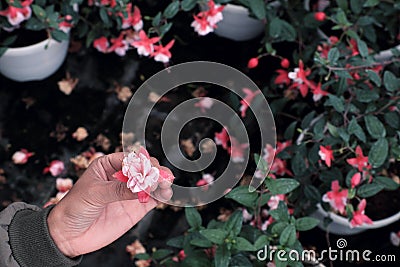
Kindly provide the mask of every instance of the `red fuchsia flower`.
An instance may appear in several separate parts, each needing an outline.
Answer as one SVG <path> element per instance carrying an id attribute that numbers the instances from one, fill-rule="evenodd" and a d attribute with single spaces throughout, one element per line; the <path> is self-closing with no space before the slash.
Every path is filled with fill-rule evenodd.
<path id="1" fill-rule="evenodd" d="M 7 17 L 8 22 L 13 26 L 18 26 L 22 21 L 27 20 L 31 17 L 31 13 L 32 13 L 30 6 L 32 4 L 33 0 L 27 0 L 20 2 L 20 3 L 22 7 L 15 7 L 11 5 L 9 5 L 7 9 L 0 11 L 0 15 L 3 16 Z"/>
<path id="2" fill-rule="evenodd" d="M 204 12 L 200 12 L 197 16 L 193 15 L 194 20 L 191 24 L 191 27 L 193 27 L 195 32 L 202 36 L 209 34 L 209 33 L 214 31 L 215 25 L 211 25 L 207 19 L 207 17 Z"/>
<path id="3" fill-rule="evenodd" d="M 278 194 L 280 195 L 275 195 L 271 196 L 267 204 L 268 204 L 268 205 L 271 211 L 272 210 L 277 209 L 280 201 L 284 201 L 285 199 L 285 195 L 283 194 Z"/>
<path id="4" fill-rule="evenodd" d="M 214 139 L 216 144 L 218 145 L 222 145 L 222 147 L 226 150 L 228 150 L 228 143 L 230 140 L 230 138 L 227 131 L 226 127 L 223 127 L 220 133 L 215 133 L 215 135 Z"/>
<path id="5" fill-rule="evenodd" d="M 396 247 L 400 246 L 400 231 L 396 232 L 398 233 L 392 232 L 390 234 L 390 240 L 393 246 L 398 246 Z"/>
<path id="6" fill-rule="evenodd" d="M 126 29 L 132 26 L 135 31 L 140 31 L 143 27 L 143 23 L 141 14 L 140 9 L 136 6 L 134 6 L 134 10 L 132 14 L 132 3 L 130 3 L 126 5 L 126 11 L 127 17 L 124 17 L 124 16 L 121 11 L 120 15 L 122 18 L 122 28 L 125 29 Z"/>
<path id="7" fill-rule="evenodd" d="M 293 176 L 293 173 L 289 170 L 287 169 L 287 165 L 286 161 L 283 160 L 279 158 L 275 158 L 271 166 L 271 172 L 277 175 L 282 176 L 286 174 Z"/>
<path id="8" fill-rule="evenodd" d="M 59 23 L 59 26 L 58 24 L 60 30 L 66 33 L 68 33 L 73 26 L 74 25 L 70 22 L 72 18 L 70 15 L 66 15 L 68 16 L 65 16 L 65 20 L 63 20 L 63 21 Z"/>
<path id="9" fill-rule="evenodd" d="M 356 40 L 354 39 L 352 39 L 349 41 L 350 45 L 349 47 L 352 52 L 352 56 L 355 56 L 359 54 L 358 45 Z"/>
<path id="10" fill-rule="evenodd" d="M 334 161 L 333 151 L 330 146 L 325 146 L 327 147 L 321 146 L 320 147 L 319 155 L 321 159 L 321 160 L 325 161 L 326 165 L 329 167 L 331 167 L 331 163 L 333 159 Z"/>
<path id="11" fill-rule="evenodd" d="M 57 178 L 56 181 L 56 189 L 60 192 L 66 192 L 70 190 L 72 188 L 73 184 L 73 180 L 69 178 Z"/>
<path id="12" fill-rule="evenodd" d="M 48 167 L 46 167 L 43 171 L 44 175 L 45 174 L 50 172 L 51 175 L 55 177 L 58 176 L 64 171 L 65 167 L 64 163 L 62 161 L 58 160 L 53 160 Z"/>
<path id="13" fill-rule="evenodd" d="M 243 221 L 246 222 L 251 221 L 253 217 L 253 215 L 249 213 L 247 209 L 245 208 L 242 209 L 242 213 Z"/>
<path id="14" fill-rule="evenodd" d="M 309 74 L 310 76 L 311 70 L 307 69 L 305 71 L 303 61 L 301 59 L 299 62 L 299 67 L 295 68 L 293 72 L 289 72 L 288 76 L 291 80 L 295 81 L 294 82 L 290 88 L 295 88 L 299 89 L 300 92 L 303 97 L 307 97 L 305 96 L 307 95 L 309 88 L 314 84 L 306 78 Z"/>
<path id="15" fill-rule="evenodd" d="M 122 32 L 118 38 L 113 38 L 109 41 L 111 41 L 111 45 L 108 49 L 107 51 L 110 52 L 114 52 L 118 55 L 121 56 L 125 56 L 126 52 L 129 48 L 129 46 L 126 40 L 124 40 L 124 35 Z"/>
<path id="16" fill-rule="evenodd" d="M 354 167 L 359 168 L 357 169 L 361 172 L 372 169 L 371 168 L 371 166 L 368 162 L 368 157 L 363 155 L 363 152 L 360 146 L 357 146 L 356 149 L 355 154 L 356 152 L 356 156 L 355 158 L 347 159 L 347 163 L 353 166 Z"/>
<path id="17" fill-rule="evenodd" d="M 259 61 L 258 57 L 253 57 L 255 58 L 251 58 L 248 62 L 247 66 L 249 69 L 256 68 L 258 66 L 259 62 Z"/>
<path id="18" fill-rule="evenodd" d="M 352 176 L 351 181 L 351 188 L 354 188 L 360 184 L 361 180 L 361 173 L 357 172 L 359 173 L 356 173 Z"/>
<path id="19" fill-rule="evenodd" d="M 206 191 L 208 190 L 209 185 L 211 185 L 214 181 L 215 177 L 210 174 L 203 174 L 202 179 L 199 180 L 196 184 L 196 186 L 203 186 L 203 190 Z"/>
<path id="20" fill-rule="evenodd" d="M 174 44 L 175 40 L 171 40 L 165 47 L 161 45 L 154 46 L 154 51 L 151 55 L 153 58 L 154 56 L 155 61 L 166 63 L 168 63 L 170 58 L 173 56 L 169 50 L 171 49 Z"/>
<path id="21" fill-rule="evenodd" d="M 321 89 L 321 83 L 317 83 L 319 84 L 316 86 L 311 86 L 311 91 L 313 95 L 313 99 L 315 103 L 316 102 L 319 101 L 323 96 L 327 96 L 329 94 L 328 92 Z"/>
<path id="22" fill-rule="evenodd" d="M 292 145 L 292 141 L 290 140 L 282 142 L 277 142 L 276 145 L 276 155 L 277 155 L 281 152 L 288 147 Z"/>
<path id="23" fill-rule="evenodd" d="M 313 14 L 315 15 L 314 16 L 315 20 L 320 21 L 324 21 L 326 18 L 326 14 L 323 12 L 317 12 Z"/>
<path id="24" fill-rule="evenodd" d="M 261 92 L 258 90 L 255 92 L 247 88 L 243 88 L 242 90 L 245 94 L 245 98 L 240 101 L 241 105 L 240 109 L 241 113 L 241 117 L 244 118 L 246 114 L 246 112 L 253 99 Z"/>
<path id="25" fill-rule="evenodd" d="M 108 52 L 109 44 L 109 43 L 106 37 L 105 38 L 104 36 L 94 40 L 93 44 L 94 48 L 95 48 L 100 52 L 104 53 Z"/>
<path id="26" fill-rule="evenodd" d="M 25 149 L 21 149 L 20 151 L 17 151 L 13 154 L 12 159 L 13 163 L 16 164 L 21 165 L 27 163 L 28 159 L 35 154 L 31 152 L 27 152 L 29 151 Z"/>
<path id="27" fill-rule="evenodd" d="M 266 146 L 263 151 L 264 153 L 263 158 L 268 165 L 272 163 L 274 160 L 274 158 L 277 153 L 275 149 L 270 144 L 266 144 Z"/>
<path id="28" fill-rule="evenodd" d="M 160 37 L 156 37 L 150 38 L 146 35 L 145 31 L 141 30 L 139 33 L 139 40 L 131 42 L 131 45 L 136 48 L 137 48 L 137 53 L 140 55 L 147 56 L 151 55 L 154 51 L 154 44 L 158 42 L 160 39 Z"/>
<path id="29" fill-rule="evenodd" d="M 261 226 L 261 230 L 264 231 L 266 231 L 269 225 L 271 225 L 274 221 L 274 219 L 270 216 Z"/>
<path id="30" fill-rule="evenodd" d="M 239 142 L 236 138 L 232 137 L 230 141 L 231 141 L 231 146 L 228 150 L 228 153 L 231 155 L 232 159 L 233 162 L 236 163 L 244 162 L 244 156 L 245 148 L 246 150 L 249 146 L 249 144 L 247 143 L 243 144 L 239 143 Z"/>
<path id="31" fill-rule="evenodd" d="M 355 210 L 353 213 L 352 221 L 351 219 L 350 223 L 352 227 L 359 226 L 363 225 L 364 223 L 367 224 L 372 224 L 373 222 L 369 217 L 365 215 L 365 208 L 367 203 L 365 199 L 364 199 L 358 204 L 358 208 L 356 212 Z"/>
<path id="32" fill-rule="evenodd" d="M 279 69 L 275 71 L 279 74 L 278 75 L 273 82 L 276 84 L 282 84 L 289 85 L 290 83 L 290 78 L 288 76 L 288 72 L 285 70 Z"/>
<path id="33" fill-rule="evenodd" d="M 334 180 L 331 184 L 331 191 L 330 191 L 323 195 L 323 198 L 322 198 L 324 202 L 329 202 L 331 206 L 334 210 L 338 211 L 342 214 L 346 213 L 345 212 L 345 208 L 347 201 L 348 194 L 348 190 L 346 189 L 341 189 L 338 180 Z"/>
<path id="34" fill-rule="evenodd" d="M 213 105 L 214 104 L 214 100 L 212 98 L 208 97 L 202 97 L 200 101 L 196 103 L 195 102 L 195 107 L 199 107 L 202 113 L 205 113 L 206 111 L 206 109 L 210 109 Z"/>
<path id="35" fill-rule="evenodd" d="M 209 0 L 211 1 L 208 1 L 208 8 L 209 8 L 206 12 L 206 16 L 208 21 L 211 25 L 215 25 L 219 22 L 223 20 L 223 16 L 222 12 L 224 8 L 224 6 L 218 5 L 217 6 L 213 0 Z"/>
<path id="36" fill-rule="evenodd" d="M 289 68 L 290 64 L 289 60 L 285 58 L 283 58 L 280 63 L 281 67 L 286 69 Z"/>

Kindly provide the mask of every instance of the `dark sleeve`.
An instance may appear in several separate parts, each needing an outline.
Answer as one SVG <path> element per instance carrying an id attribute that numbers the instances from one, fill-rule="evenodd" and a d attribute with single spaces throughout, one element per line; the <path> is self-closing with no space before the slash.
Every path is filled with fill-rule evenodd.
<path id="1" fill-rule="evenodd" d="M 47 223 L 47 217 L 53 206 L 41 210 L 37 207 L 23 203 L 13 203 L 0 213 L 0 234 L 2 238 L 0 248 L 0 266 L 11 267 L 54 267 L 58 266 L 63 267 L 76 266 L 81 262 L 81 256 L 73 259 L 67 257 L 61 253 L 50 236 Z M 6 240 L 3 239 L 5 230 L 7 234 Z"/>

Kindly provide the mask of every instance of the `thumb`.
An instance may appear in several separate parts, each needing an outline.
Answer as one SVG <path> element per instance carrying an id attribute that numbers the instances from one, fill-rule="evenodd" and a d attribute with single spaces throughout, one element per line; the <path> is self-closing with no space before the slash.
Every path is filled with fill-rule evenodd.
<path id="1" fill-rule="evenodd" d="M 134 193 L 128 188 L 127 187 L 126 183 L 124 183 L 117 181 L 104 181 L 98 186 L 96 190 L 98 191 L 97 194 L 99 195 L 99 199 L 102 203 L 106 204 L 118 201 L 129 200 L 133 200 L 138 198 L 136 193 Z"/>

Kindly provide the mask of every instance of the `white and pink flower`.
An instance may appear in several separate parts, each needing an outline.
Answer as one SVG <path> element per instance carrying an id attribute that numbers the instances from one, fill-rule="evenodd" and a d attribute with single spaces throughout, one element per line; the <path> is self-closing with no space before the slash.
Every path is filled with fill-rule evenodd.
<path id="1" fill-rule="evenodd" d="M 125 56 L 126 52 L 129 48 L 128 42 L 125 40 L 124 39 L 124 35 L 122 32 L 118 38 L 113 38 L 109 41 L 111 41 L 111 45 L 108 49 L 108 52 L 115 52 L 117 55 L 121 56 Z"/>
<path id="2" fill-rule="evenodd" d="M 19 26 L 19 24 L 25 20 L 27 20 L 31 17 L 31 13 L 32 13 L 30 5 L 32 4 L 33 0 L 25 0 L 20 3 L 22 7 L 17 7 L 10 5 L 9 5 L 7 9 L 0 11 L 0 15 L 3 16 L 7 17 L 8 22 L 13 26 L 15 27 Z"/>
<path id="3" fill-rule="evenodd" d="M 44 175 L 45 174 L 50 172 L 51 175 L 55 177 L 59 176 L 60 174 L 64 172 L 65 168 L 65 166 L 63 162 L 59 160 L 53 160 L 48 167 L 46 167 L 43 171 Z"/>
<path id="4" fill-rule="evenodd" d="M 365 211 L 366 205 L 367 203 L 365 199 L 362 199 L 358 205 L 358 206 L 357 210 L 353 212 L 353 216 L 350 222 L 351 226 L 353 227 L 363 225 L 364 223 L 367 224 L 372 224 L 373 222 L 366 214 L 365 216 Z"/>
<path id="5" fill-rule="evenodd" d="M 109 43 L 106 37 L 105 38 L 104 36 L 94 40 L 93 44 L 94 48 L 95 48 L 100 52 L 105 53 L 107 52 L 109 47 Z"/>
<path id="6" fill-rule="evenodd" d="M 156 37 L 150 38 L 146 35 L 145 31 L 141 30 L 139 33 L 139 40 L 132 41 L 130 44 L 134 47 L 137 48 L 137 53 L 140 55 L 146 56 L 150 56 L 154 51 L 154 44 L 158 42 L 160 39 L 160 37 Z"/>
<path id="7" fill-rule="evenodd" d="M 69 191 L 72 188 L 73 184 L 73 180 L 69 178 L 57 178 L 56 181 L 56 187 L 58 191 L 62 193 L 65 192 Z"/>
<path id="8" fill-rule="evenodd" d="M 259 90 L 255 92 L 247 88 L 243 88 L 242 90 L 245 94 L 245 98 L 240 101 L 241 105 L 240 109 L 241 113 L 241 117 L 244 118 L 247 110 L 253 100 L 260 92 Z"/>
<path id="9" fill-rule="evenodd" d="M 209 174 L 203 174 L 202 179 L 201 178 L 198 182 L 197 180 L 196 186 L 201 187 L 199 186 L 203 186 L 203 190 L 206 191 L 208 190 L 210 184 L 211 185 L 214 181 L 215 179 L 213 175 Z"/>
<path id="10" fill-rule="evenodd" d="M 346 189 L 341 189 L 338 180 L 334 180 L 331 184 L 331 191 L 330 191 L 323 195 L 323 196 L 322 200 L 325 202 L 329 202 L 332 208 L 336 211 L 341 212 L 339 213 L 343 214 L 345 213 L 345 209 L 347 202 L 348 194 L 348 190 Z"/>
<path id="11" fill-rule="evenodd" d="M 216 144 L 218 145 L 222 145 L 222 146 L 226 151 L 228 148 L 228 143 L 230 140 L 230 138 L 228 134 L 227 129 L 226 127 L 222 127 L 224 128 L 220 131 L 222 132 L 216 132 L 215 135 L 214 139 Z"/>
<path id="12" fill-rule="evenodd" d="M 206 109 L 210 109 L 213 105 L 214 104 L 214 100 L 212 98 L 208 97 L 202 97 L 200 101 L 196 103 L 195 102 L 195 107 L 199 107 L 202 113 L 205 113 L 206 111 Z"/>
<path id="13" fill-rule="evenodd" d="M 168 63 L 170 59 L 172 56 L 171 52 L 169 51 L 172 47 L 174 44 L 175 40 L 171 40 L 166 46 L 158 45 L 154 46 L 154 52 L 150 55 L 155 58 L 154 59 L 155 61 L 164 63 Z"/>
<path id="14" fill-rule="evenodd" d="M 231 140 L 231 146 L 228 150 L 228 152 L 231 156 L 233 162 L 235 163 L 239 163 L 244 162 L 245 159 L 244 158 L 245 151 L 249 146 L 249 144 L 247 143 L 242 144 L 234 137 L 232 137 Z"/>
<path id="15" fill-rule="evenodd" d="M 13 163 L 16 164 L 21 165 L 27 163 L 28 159 L 35 154 L 31 152 L 27 152 L 29 151 L 25 149 L 21 149 L 20 151 L 17 151 L 13 154 L 12 159 Z"/>
<path id="16" fill-rule="evenodd" d="M 334 160 L 333 151 L 330 146 L 325 146 L 327 147 L 321 146 L 320 145 L 319 155 L 322 161 L 323 160 L 329 168 L 330 167 L 331 167 L 332 160 Z"/>
<path id="17" fill-rule="evenodd" d="M 126 7 L 126 11 L 127 17 L 124 17 L 121 12 L 122 20 L 122 28 L 125 29 L 126 29 L 132 26 L 135 31 L 140 31 L 143 27 L 143 22 L 140 10 L 137 6 L 134 6 L 134 9 L 132 13 L 132 5 L 130 2 Z"/>
<path id="18" fill-rule="evenodd" d="M 283 194 L 277 194 L 279 195 L 274 195 L 270 197 L 269 201 L 267 203 L 271 211 L 272 210 L 277 209 L 280 201 L 284 201 L 285 199 L 285 195 Z"/>

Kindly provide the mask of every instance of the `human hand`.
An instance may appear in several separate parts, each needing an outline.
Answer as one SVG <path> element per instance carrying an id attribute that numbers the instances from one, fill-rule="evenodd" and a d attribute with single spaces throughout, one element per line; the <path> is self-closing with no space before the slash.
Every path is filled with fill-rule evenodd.
<path id="1" fill-rule="evenodd" d="M 117 180 L 113 176 L 114 173 L 122 168 L 123 153 L 115 153 L 97 159 L 93 162 L 79 179 L 70 191 L 52 210 L 49 215 L 47 220 L 50 234 L 56 244 L 62 253 L 71 258 L 97 250 L 113 242 L 125 233 L 139 221 L 152 209 L 157 205 L 157 201 L 152 198 L 146 203 L 140 203 L 137 198 L 137 194 L 130 191 L 125 184 Z M 168 201 L 172 196 L 172 191 L 168 182 L 163 182 L 155 192 L 157 199 Z"/>

